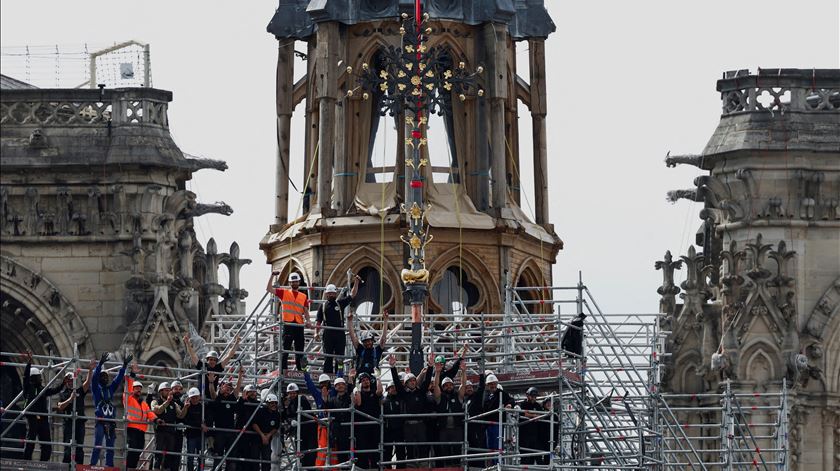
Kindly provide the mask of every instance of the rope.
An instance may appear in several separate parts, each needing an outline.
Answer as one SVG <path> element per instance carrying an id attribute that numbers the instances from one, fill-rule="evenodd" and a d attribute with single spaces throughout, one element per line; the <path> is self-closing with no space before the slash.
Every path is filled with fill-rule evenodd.
<path id="1" fill-rule="evenodd" d="M 516 176 L 517 181 L 521 181 L 521 176 L 519 172 L 518 167 L 514 158 L 512 149 L 505 135 L 505 143 L 507 150 L 507 156 L 512 164 L 512 167 Z M 540 306 L 544 306 L 544 301 L 549 295 L 548 289 L 545 282 L 544 273 L 540 273 L 540 277 L 543 278 L 542 282 L 538 281 L 539 285 L 543 286 L 543 293 L 541 293 Z M 521 194 L 525 200 L 532 217 L 536 222 L 535 212 L 525 192 L 521 192 Z M 539 237 L 539 250 L 540 260 L 544 260 L 544 249 L 543 245 L 544 243 L 542 237 Z M 513 283 L 515 284 L 519 281 L 514 279 Z M 537 190 L 535 187 L 535 193 Z"/>

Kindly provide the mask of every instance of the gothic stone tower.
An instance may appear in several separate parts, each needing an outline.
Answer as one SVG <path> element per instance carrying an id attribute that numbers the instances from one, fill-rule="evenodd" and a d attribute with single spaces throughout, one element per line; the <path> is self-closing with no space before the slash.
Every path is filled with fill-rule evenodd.
<path id="1" fill-rule="evenodd" d="M 196 202 L 196 195 L 184 187 L 195 171 L 206 168 L 226 169 L 225 162 L 187 158 L 170 136 L 167 114 L 172 92 L 155 89 L 38 89 L 3 76 L 1 123 L 0 228 L 2 235 L 0 278 L 2 313 L 0 344 L 3 351 L 72 357 L 76 344 L 83 359 L 105 352 L 133 351 L 142 363 L 176 366 L 182 356 L 180 340 L 191 324 L 200 331 L 207 320 L 222 308 L 234 313 L 243 312 L 245 292 L 239 288 L 239 269 L 249 261 L 238 259 L 238 247 L 234 242 L 229 254 L 218 253 L 214 240 L 202 248 L 193 231 L 193 219 L 209 212 L 229 214 L 233 211 L 224 203 L 208 205 Z M 227 289 L 219 284 L 217 273 L 221 264 L 229 266 L 231 282 Z"/>
<path id="2" fill-rule="evenodd" d="M 672 192 L 670 198 L 685 198 L 704 203 L 700 216 L 703 221 L 695 242 L 702 250 L 691 248 L 681 261 L 673 261 L 669 252 L 657 266 L 665 271 L 665 282 L 661 288 L 665 330 L 672 331 L 667 348 L 671 354 L 663 381 L 665 388 L 690 394 L 718 390 L 727 378 L 735 391 L 754 393 L 779 391 L 784 379 L 790 390 L 789 462 L 793 470 L 822 471 L 839 470 L 840 370 L 840 143 L 840 70 L 766 69 L 753 75 L 745 71 L 727 72 L 717 85 L 723 100 L 723 113 L 718 127 L 701 155 L 668 157 L 667 165 L 690 164 L 710 172 L 696 179 L 694 188 Z M 674 296 L 681 291 L 673 282 L 673 269 L 687 270 L 680 305 Z M 757 413 L 751 419 L 758 423 L 767 418 Z M 687 420 L 701 420 L 701 414 Z"/>
<path id="3" fill-rule="evenodd" d="M 381 68 L 387 47 L 404 48 L 401 15 L 415 15 L 414 0 L 342 0 L 336 1 L 282 0 L 267 30 L 278 38 L 277 88 L 278 158 L 275 220 L 261 244 L 269 264 L 285 278 L 291 270 L 299 272 L 308 286 L 343 285 L 350 267 L 367 280 L 355 304 L 363 320 L 386 309 L 400 317 L 408 311 L 401 270 L 410 262 L 409 247 L 402 242 L 411 218 L 401 208 L 409 192 L 421 187 L 426 221 L 434 240 L 425 247 L 425 266 L 429 274 L 425 311 L 431 314 L 501 312 L 505 283 L 542 287 L 551 283 L 551 266 L 562 243 L 548 222 L 545 75 L 545 39 L 555 28 L 540 0 L 505 1 L 425 0 L 421 10 L 428 15 L 428 48 L 439 48 L 449 69 L 481 70 L 476 85 L 483 93 L 464 96 L 438 89 L 445 132 L 442 156 L 424 149 L 419 156 L 430 163 L 423 167 L 421 180 L 411 187 L 405 171 L 414 148 L 404 143 L 412 139 L 405 112 L 384 116 L 378 114 L 383 94 L 359 88 L 356 71 Z M 302 216 L 290 221 L 288 207 L 291 114 L 298 105 L 305 114 L 306 129 L 303 159 L 305 192 Z M 521 182 L 517 105 L 520 101 L 529 107 L 533 126 L 534 181 Z M 397 147 L 380 163 L 373 154 L 374 142 L 382 138 L 380 119 L 395 129 Z M 293 81 L 294 41 L 306 42 L 306 73 L 297 82 Z M 535 221 L 531 221 L 520 207 L 520 185 L 535 185 Z M 516 69 L 516 50 L 526 44 L 531 66 L 525 80 Z"/>

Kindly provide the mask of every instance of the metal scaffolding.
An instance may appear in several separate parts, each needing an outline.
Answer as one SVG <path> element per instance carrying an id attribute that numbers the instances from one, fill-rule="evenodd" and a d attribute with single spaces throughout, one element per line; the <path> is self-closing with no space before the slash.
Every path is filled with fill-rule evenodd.
<path id="1" fill-rule="evenodd" d="M 545 411 L 529 412 L 505 404 L 477 413 L 466 407 L 462 417 L 464 440 L 441 442 L 430 436 L 425 442 L 399 441 L 385 434 L 386 422 L 392 419 L 430 422 L 453 414 L 386 414 L 380 405 L 379 414 L 368 414 L 355 407 L 305 410 L 298 407 L 281 436 L 273 439 L 271 462 L 273 469 L 358 469 L 359 456 L 374 455 L 380 469 L 454 462 L 464 469 L 527 469 L 698 470 L 787 470 L 787 390 L 764 394 L 735 394 L 727 382 L 724 391 L 699 394 L 670 394 L 661 392 L 659 362 L 663 355 L 665 332 L 659 331 L 659 314 L 604 314 L 581 280 L 575 286 L 505 288 L 505 313 L 433 314 L 424 325 L 426 352 L 453 356 L 464 346 L 468 378 L 477 385 L 487 370 L 493 371 L 507 392 L 515 395 L 530 386 L 538 386 Z M 279 370 L 282 353 L 296 353 L 282 349 L 283 320 L 277 317 L 277 299 L 267 293 L 247 316 L 219 315 L 210 321 L 210 338 L 198 353 L 213 348 L 224 354 L 241 337 L 240 345 L 223 375 L 234 378 L 242 367 L 245 382 L 266 392 L 259 396 L 261 405 L 269 392 L 281 396 L 291 382 L 305 390 L 305 374 L 320 372 L 326 356 L 308 328 L 305 351 L 307 372 Z M 383 358 L 377 373 L 380 383 L 392 377 L 386 358 L 395 357 L 397 371 L 407 367 L 411 337 L 409 315 L 392 314 Z M 195 382 L 207 372 L 193 369 L 140 365 L 142 381 L 170 381 Z M 339 450 L 324 444 L 308 447 L 302 435 L 335 427 L 349 427 L 349 449 Z M 119 460 L 131 451 L 141 451 L 140 467 L 150 469 L 156 446 L 150 431 L 144 450 L 129 449 L 124 438 L 126 419 L 117 415 L 121 431 L 116 452 Z M 229 452 L 217 457 L 204 445 L 197 454 L 179 450 L 182 457 L 192 456 L 217 471 L 227 462 L 261 461 Z M 78 358 L 35 357 L 56 380 L 66 370 L 77 370 L 85 364 Z M 5 436 L 24 419 L 28 410 L 4 413 L 3 453 L 21 441 Z M 437 453 L 412 459 L 386 455 L 387 450 L 406 446 L 434 447 Z M 520 441 L 520 432 L 525 424 L 537 425 L 544 440 L 538 448 Z M 347 328 L 381 330 L 379 316 L 354 320 Z M 499 430 L 492 442 L 472 440 L 469 434 L 471 428 Z M 582 335 L 581 351 L 575 352 L 564 346 L 563 335 L 576 331 Z M 313 311 L 320 302 L 322 288 L 308 288 Z M 245 428 L 225 430 L 240 440 L 256 433 Z M 304 457 L 318 455 L 320 464 L 304 467 Z M 347 363 L 353 353 L 350 349 L 335 360 Z M 369 437 L 374 428 L 379 436 L 373 449 Z M 343 374 L 351 376 L 350 364 L 343 367 Z M 63 414 L 49 413 L 50 418 L 68 418 Z M 3 352 L 5 359 L 20 354 Z M 335 418 L 349 414 L 349 421 Z M 69 445 L 66 439 L 53 445 Z"/>

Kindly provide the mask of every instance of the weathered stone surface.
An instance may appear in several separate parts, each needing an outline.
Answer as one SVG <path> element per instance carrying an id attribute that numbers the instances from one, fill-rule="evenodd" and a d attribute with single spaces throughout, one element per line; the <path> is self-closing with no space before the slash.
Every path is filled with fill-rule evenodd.
<path id="1" fill-rule="evenodd" d="M 695 179 L 697 200 L 705 202 L 698 244 L 703 267 L 697 280 L 703 288 L 685 292 L 683 305 L 670 302 L 664 282 L 662 309 L 671 323 L 667 351 L 683 362 L 668 361 L 665 389 L 694 393 L 719 390 L 727 378 L 736 392 L 760 393 L 778 391 L 784 380 L 790 389 L 791 431 L 788 442 L 791 470 L 818 471 L 840 467 L 840 457 L 832 452 L 836 429 L 833 414 L 825 427 L 817 426 L 815 418 L 840 409 L 840 381 L 835 381 L 840 348 L 840 216 L 835 209 L 840 198 L 840 70 L 762 70 L 759 74 L 733 73 L 717 83 L 723 99 L 723 117 L 699 160 L 710 175 Z M 712 329 L 704 332 L 702 341 L 691 335 L 696 326 L 684 316 L 692 309 L 720 313 Z M 699 373 L 700 383 L 689 388 L 682 378 Z M 779 100 L 761 103 L 757 96 L 778 96 Z M 693 424 L 701 415 L 690 418 Z"/>

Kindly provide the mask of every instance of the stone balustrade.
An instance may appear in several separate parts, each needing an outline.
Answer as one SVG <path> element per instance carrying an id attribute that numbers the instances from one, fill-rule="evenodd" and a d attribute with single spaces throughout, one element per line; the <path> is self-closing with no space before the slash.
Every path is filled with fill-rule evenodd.
<path id="1" fill-rule="evenodd" d="M 40 127 L 93 126 L 144 126 L 168 129 L 167 107 L 172 98 L 172 93 L 168 91 L 148 88 L 124 88 L 120 89 L 43 89 L 3 90 L 0 94 L 0 124 L 4 126 L 29 125 Z"/>
<path id="2" fill-rule="evenodd" d="M 751 74 L 748 70 L 726 71 L 723 78 L 717 82 L 717 90 L 721 92 L 723 115 L 747 112 L 785 112 L 789 111 L 804 112 L 838 112 L 840 108 L 840 70 L 832 69 L 759 69 L 757 74 Z"/>

